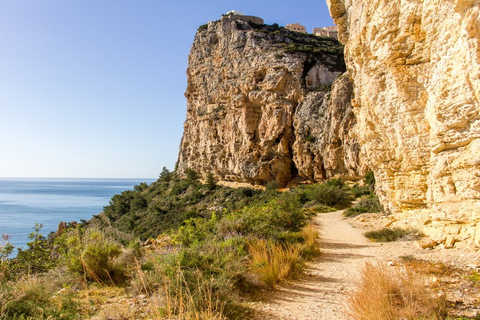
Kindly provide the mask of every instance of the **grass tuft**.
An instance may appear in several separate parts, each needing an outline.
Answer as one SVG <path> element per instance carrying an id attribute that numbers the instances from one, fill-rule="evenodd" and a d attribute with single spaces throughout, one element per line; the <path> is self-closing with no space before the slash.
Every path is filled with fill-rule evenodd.
<path id="1" fill-rule="evenodd" d="M 301 246 L 287 244 L 283 246 L 280 244 L 262 239 L 260 239 L 253 242 L 249 243 L 250 261 L 250 265 L 254 273 L 258 275 L 261 281 L 271 288 L 275 288 L 277 283 L 291 275 L 296 271 L 301 270 L 301 261 L 300 257 L 301 251 Z"/>
<path id="2" fill-rule="evenodd" d="M 348 295 L 349 312 L 352 319 L 359 320 L 375 320 L 379 319 L 386 320 L 409 319 L 444 319 L 446 312 L 446 301 L 444 296 L 436 294 L 426 289 L 425 284 L 421 277 L 410 268 L 395 269 L 382 264 L 374 265 L 368 262 L 362 271 L 361 278 L 356 290 Z"/>

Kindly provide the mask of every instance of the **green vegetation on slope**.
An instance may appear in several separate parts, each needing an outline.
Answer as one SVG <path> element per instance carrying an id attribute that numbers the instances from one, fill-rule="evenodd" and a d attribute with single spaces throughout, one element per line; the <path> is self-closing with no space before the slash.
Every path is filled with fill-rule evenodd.
<path id="1" fill-rule="evenodd" d="M 69 225 L 46 240 L 40 233 L 40 226 L 35 227 L 28 250 L 20 251 L 16 259 L 6 258 L 13 249 L 6 241 L 0 248 L 0 319 L 87 319 L 94 316 L 98 319 L 120 318 L 125 319 L 167 318 L 175 316 L 181 318 L 234 319 L 251 318 L 251 311 L 241 302 L 260 288 L 274 288 L 279 281 L 300 273 L 306 260 L 318 253 L 315 243 L 317 232 L 308 223 L 310 213 L 348 205 L 352 199 L 350 189 L 341 181 L 335 180 L 322 184 L 299 187 L 283 193 L 273 189 L 264 191 L 245 188 L 233 189 L 216 185 L 214 177 L 210 175 L 205 184 L 201 184 L 195 172 L 188 171 L 186 179 L 179 179 L 176 174 L 163 170 L 158 181 L 150 185 L 142 184 L 113 197 L 105 212 L 86 223 Z M 129 299 L 137 301 L 135 311 L 126 303 Z M 142 244 L 138 239 L 148 240 Z"/>

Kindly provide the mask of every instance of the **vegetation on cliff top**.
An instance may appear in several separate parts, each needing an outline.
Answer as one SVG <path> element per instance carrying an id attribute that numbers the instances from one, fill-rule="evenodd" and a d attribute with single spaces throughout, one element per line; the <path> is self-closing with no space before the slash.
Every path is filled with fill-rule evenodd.
<path id="1" fill-rule="evenodd" d="M 260 25 L 255 23 L 238 20 L 239 21 L 235 21 L 237 29 L 242 30 L 256 30 L 266 36 L 272 43 L 280 46 L 282 52 L 289 54 L 300 53 L 308 54 L 308 60 L 320 61 L 328 67 L 331 71 L 346 72 L 346 67 L 344 57 L 344 47 L 336 38 L 316 36 L 312 34 L 305 34 L 298 32 L 291 31 L 275 23 L 271 25 L 265 24 Z M 199 27 L 197 32 L 207 32 L 209 24 L 204 24 Z M 212 26 L 214 26 L 221 21 L 217 20 Z"/>
<path id="2" fill-rule="evenodd" d="M 339 41 L 334 38 L 328 37 L 321 37 L 310 34 L 305 34 L 289 30 L 276 24 L 270 25 L 258 25 L 250 22 L 249 25 L 256 30 L 266 34 L 273 43 L 280 44 L 284 53 L 302 53 L 307 54 L 310 60 L 317 60 L 328 66 L 331 71 L 346 72 L 346 67 L 344 59 L 344 47 Z"/>

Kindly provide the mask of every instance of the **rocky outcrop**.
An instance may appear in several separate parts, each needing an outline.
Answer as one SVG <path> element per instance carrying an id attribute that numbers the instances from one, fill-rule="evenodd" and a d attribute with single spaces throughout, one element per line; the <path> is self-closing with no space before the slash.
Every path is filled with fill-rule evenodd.
<path id="1" fill-rule="evenodd" d="M 342 76 L 332 85 L 335 79 L 345 71 L 342 46 L 335 39 L 321 38 L 289 31 L 277 26 L 258 25 L 248 21 L 234 20 L 225 17 L 219 21 L 209 23 L 198 30 L 189 56 L 188 77 L 188 86 L 185 94 L 188 105 L 183 137 L 181 143 L 177 170 L 181 175 L 189 167 L 205 177 L 211 172 L 218 180 L 262 184 L 275 180 L 284 185 L 293 179 L 318 180 L 337 175 L 358 176 L 361 169 L 358 158 L 358 145 L 352 133 L 356 122 L 350 102 L 353 91 L 348 77 Z"/>
<path id="2" fill-rule="evenodd" d="M 307 94 L 304 101 L 300 104 L 295 113 L 293 123 L 295 134 L 295 140 L 293 146 L 293 160 L 301 176 L 307 178 L 311 181 L 319 181 L 334 177 L 352 178 L 367 170 L 359 156 L 360 148 L 356 138 L 355 126 L 356 122 L 351 103 L 353 95 L 353 85 L 346 73 L 336 80 L 330 92 L 313 92 Z"/>
<path id="3" fill-rule="evenodd" d="M 348 69 L 354 82 L 355 99 L 353 106 L 358 124 L 359 141 L 363 149 L 364 159 L 375 172 L 377 190 L 389 211 L 395 213 L 399 221 L 419 226 L 437 242 L 443 242 L 448 239 L 449 244 L 464 240 L 480 247 L 480 12 L 480 3 L 475 0 L 392 0 L 388 1 L 366 0 L 327 0 L 332 15 L 339 28 L 340 39 L 345 45 L 345 56 Z"/>

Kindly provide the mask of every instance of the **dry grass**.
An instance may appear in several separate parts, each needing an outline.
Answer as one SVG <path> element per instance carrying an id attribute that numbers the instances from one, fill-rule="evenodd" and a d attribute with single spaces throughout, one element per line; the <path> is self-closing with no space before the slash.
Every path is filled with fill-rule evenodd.
<path id="1" fill-rule="evenodd" d="M 420 276 L 409 267 L 399 268 L 388 267 L 381 264 L 375 265 L 367 263 L 362 271 L 361 279 L 358 285 L 357 290 L 349 294 L 348 299 L 350 310 L 350 316 L 356 320 L 375 320 L 380 319 L 385 320 L 408 319 L 444 319 L 446 311 L 446 303 L 445 298 L 428 289 Z"/>
<path id="2" fill-rule="evenodd" d="M 304 245 L 307 247 L 311 247 L 316 246 L 316 239 L 318 239 L 319 235 L 319 233 L 316 226 L 312 225 L 313 224 L 309 224 L 303 228 L 301 232 L 302 237 L 304 240 Z"/>
<path id="3" fill-rule="evenodd" d="M 250 261 L 250 265 L 253 272 L 259 276 L 260 280 L 270 287 L 274 288 L 277 283 L 290 275 L 296 270 L 298 270 L 301 263 L 301 259 L 300 255 L 302 250 L 301 245 L 292 245 L 288 244 L 283 246 L 273 242 L 262 239 L 249 243 Z"/>
<path id="4" fill-rule="evenodd" d="M 212 320 L 220 320 L 225 319 L 223 315 L 223 307 L 213 293 L 211 285 L 208 283 L 199 283 L 197 287 L 191 290 L 186 283 L 180 270 L 177 274 L 176 284 L 165 280 L 164 286 L 165 296 L 165 302 L 164 307 L 160 309 L 163 319 L 194 320 L 201 320 L 205 319 Z"/>
<path id="5" fill-rule="evenodd" d="M 311 224 L 309 224 L 303 228 L 301 232 L 301 235 L 304 240 L 302 244 L 302 256 L 306 258 L 307 259 L 317 256 L 320 254 L 320 250 L 316 240 L 317 240 L 319 236 L 319 231 L 318 233 L 317 227 Z"/>
<path id="6" fill-rule="evenodd" d="M 142 287 L 142 291 L 146 292 L 149 296 L 149 299 L 147 308 L 148 312 L 153 319 L 199 320 L 222 320 L 226 318 L 223 315 L 224 305 L 213 291 L 211 283 L 199 279 L 195 287 L 192 289 L 185 279 L 180 266 L 176 271 L 174 280 L 161 273 L 161 267 L 157 264 L 155 269 L 157 273 L 156 278 L 162 278 L 162 285 L 154 291 L 150 289 L 146 279 L 144 271 L 141 270 L 140 265 L 136 261 L 136 269 L 138 280 Z"/>

